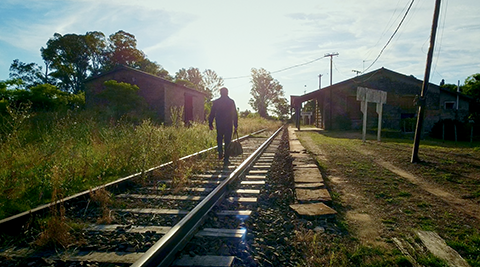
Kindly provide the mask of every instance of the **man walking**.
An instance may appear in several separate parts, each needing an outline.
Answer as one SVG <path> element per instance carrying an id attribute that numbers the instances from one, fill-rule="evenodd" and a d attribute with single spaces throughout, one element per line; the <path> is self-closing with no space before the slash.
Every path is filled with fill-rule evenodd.
<path id="1" fill-rule="evenodd" d="M 238 117 L 234 100 L 228 97 L 228 89 L 224 87 L 220 89 L 220 98 L 213 101 L 213 104 L 208 118 L 210 130 L 213 130 L 213 120 L 215 119 L 216 123 L 217 137 L 217 147 L 219 160 L 223 158 L 225 164 L 229 164 L 229 156 L 227 152 L 227 148 L 231 141 L 232 135 L 233 126 L 236 133 L 238 126 Z M 225 147 L 222 146 L 223 141 L 225 143 Z"/>

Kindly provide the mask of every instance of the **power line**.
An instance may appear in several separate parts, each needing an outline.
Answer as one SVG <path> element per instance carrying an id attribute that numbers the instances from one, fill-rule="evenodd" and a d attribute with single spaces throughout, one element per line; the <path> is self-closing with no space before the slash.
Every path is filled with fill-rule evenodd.
<path id="1" fill-rule="evenodd" d="M 276 73 L 280 72 L 294 68 L 310 64 L 320 60 L 325 57 L 327 57 L 325 56 L 323 57 L 321 57 L 305 63 L 299 64 L 289 67 L 279 70 L 271 72 L 272 73 Z"/>
<path id="2" fill-rule="evenodd" d="M 385 45 L 381 50 L 378 56 L 377 57 L 368 68 L 364 70 L 366 71 L 367 70 L 375 64 L 378 59 L 379 59 L 383 52 L 391 41 L 398 31 L 400 27 L 404 21 L 412 6 L 414 2 L 414 0 L 412 0 L 403 17 L 399 24 L 392 35 L 389 39 Z"/>
<path id="3" fill-rule="evenodd" d="M 276 73 L 281 72 L 298 67 L 310 64 L 320 60 L 326 57 L 327 55 L 324 56 L 304 63 L 303 63 L 295 65 L 289 67 L 274 71 L 270 72 L 271 73 Z M 225 80 L 230 79 L 236 79 L 249 78 L 252 76 L 248 75 L 244 75 L 246 76 L 239 76 L 223 78 Z"/>
<path id="4" fill-rule="evenodd" d="M 367 58 L 370 54 L 373 48 L 374 47 L 375 47 L 379 44 L 381 39 L 384 37 L 387 32 L 388 28 L 390 28 L 391 25 L 393 25 L 394 21 L 393 19 L 395 15 L 397 12 L 398 7 L 400 2 L 400 0 L 397 3 L 397 4 L 394 11 L 389 20 L 387 24 L 385 24 L 385 27 L 381 35 L 378 39 L 375 45 L 367 52 L 366 56 Z M 363 66 L 363 72 L 365 69 L 364 64 Z M 401 15 L 400 13 L 398 17 Z"/>
<path id="5" fill-rule="evenodd" d="M 448 0 L 447 0 L 443 6 L 443 14 L 442 23 L 440 31 L 440 35 L 438 47 L 437 52 L 437 57 L 436 57 L 433 69 L 433 72 L 437 72 L 438 73 L 436 70 L 437 64 L 438 64 L 441 51 L 442 47 L 443 36 L 445 28 L 445 24 L 447 15 Z"/>

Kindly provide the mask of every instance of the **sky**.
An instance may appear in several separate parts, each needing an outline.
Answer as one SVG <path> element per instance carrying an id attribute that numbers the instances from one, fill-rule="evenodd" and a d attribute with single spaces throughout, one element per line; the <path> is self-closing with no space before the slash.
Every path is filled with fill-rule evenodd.
<path id="1" fill-rule="evenodd" d="M 425 73 L 427 54 L 429 47 L 435 0 L 415 0 L 402 23 L 401 22 L 413 0 L 347 0 L 337 1 L 315 0 L 243 0 L 239 1 L 219 0 L 74 0 L 1 0 L 0 8 L 0 80 L 9 79 L 9 68 L 15 58 L 26 63 L 34 62 L 43 66 L 40 50 L 55 33 L 66 34 L 84 34 L 91 31 L 101 31 L 107 36 L 122 30 L 135 35 L 138 49 L 142 50 L 150 60 L 158 63 L 173 76 L 180 69 L 194 67 L 203 71 L 210 68 L 225 80 L 225 84 L 240 110 L 253 110 L 248 102 L 251 97 L 251 70 L 264 68 L 283 86 L 285 97 L 289 100 L 291 95 L 300 95 L 331 85 L 352 78 L 359 72 L 369 72 L 383 67 L 407 75 L 412 75 L 422 80 Z M 442 79 L 451 84 L 463 83 L 468 76 L 480 72 L 480 7 L 477 0 L 442 0 L 430 78 L 430 83 L 439 84 Z M 339 53 L 333 58 L 324 55 Z M 330 58 L 333 64 L 330 71 Z"/>

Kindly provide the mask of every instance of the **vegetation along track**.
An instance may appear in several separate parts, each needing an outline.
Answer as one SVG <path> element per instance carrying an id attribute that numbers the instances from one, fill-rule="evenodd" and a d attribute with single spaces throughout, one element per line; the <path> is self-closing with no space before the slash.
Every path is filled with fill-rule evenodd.
<path id="1" fill-rule="evenodd" d="M 1 221 L 2 237 L 0 252 L 0 266 L 101 266 L 156 266 L 160 263 L 166 266 L 175 260 L 177 253 L 185 244 L 187 248 L 192 248 L 192 243 L 187 244 L 189 238 L 207 238 L 211 236 L 240 238 L 245 237 L 245 231 L 242 227 L 242 220 L 250 215 L 249 206 L 255 203 L 255 195 L 259 192 L 254 186 L 265 182 L 260 179 L 266 175 L 273 158 L 276 143 L 277 147 L 279 128 L 275 133 L 266 131 L 257 133 L 241 138 L 244 155 L 231 158 L 231 163 L 225 167 L 216 157 L 215 148 L 211 148 L 132 176 L 126 177 L 115 182 L 38 208 Z M 193 250 L 183 252 L 184 255 L 198 255 Z M 233 256 L 228 257 L 212 258 L 233 261 Z M 209 226 L 197 231 L 203 221 Z M 239 219 L 234 230 L 231 222 Z M 231 188 L 236 188 L 232 193 L 228 192 Z M 268 147 L 273 140 L 273 148 Z M 220 221 L 225 224 L 214 224 Z M 212 209 L 212 214 L 206 215 Z M 245 180 L 236 180 L 240 177 Z"/>

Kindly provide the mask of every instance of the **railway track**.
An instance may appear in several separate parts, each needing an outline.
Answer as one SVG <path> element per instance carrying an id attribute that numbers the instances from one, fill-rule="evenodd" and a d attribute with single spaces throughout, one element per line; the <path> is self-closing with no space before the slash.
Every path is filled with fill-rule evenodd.
<path id="1" fill-rule="evenodd" d="M 252 137 L 241 137 L 245 155 L 231 158 L 231 165 L 224 166 L 215 158 L 214 147 L 135 175 L 130 176 L 91 191 L 82 193 L 10 218 L 0 221 L 1 232 L 10 232 L 1 243 L 0 254 L 0 266 L 167 266 L 172 264 L 178 266 L 209 266 L 208 262 L 215 262 L 214 266 L 232 266 L 242 252 L 242 244 L 247 233 L 243 223 L 251 213 L 273 160 L 279 141 L 281 128 L 274 132 L 255 133 Z M 64 236 L 70 240 L 67 246 L 60 248 L 51 246 L 47 249 L 32 249 L 34 240 L 38 240 L 40 230 L 30 226 L 53 210 L 70 227 L 74 230 L 72 235 Z"/>

